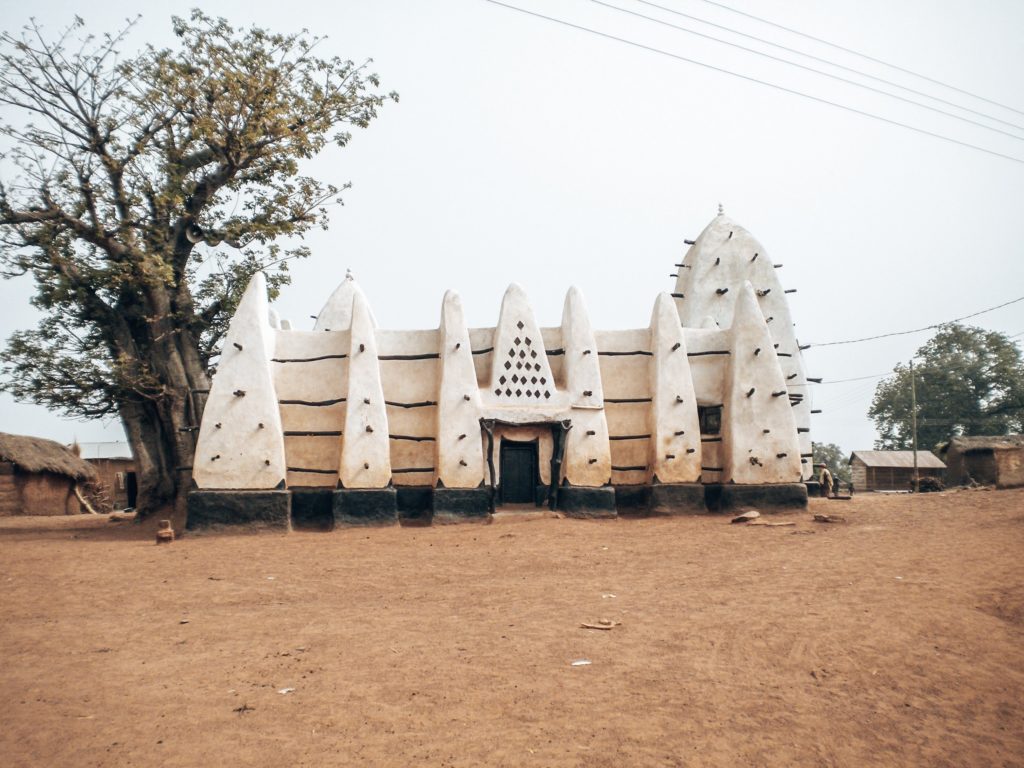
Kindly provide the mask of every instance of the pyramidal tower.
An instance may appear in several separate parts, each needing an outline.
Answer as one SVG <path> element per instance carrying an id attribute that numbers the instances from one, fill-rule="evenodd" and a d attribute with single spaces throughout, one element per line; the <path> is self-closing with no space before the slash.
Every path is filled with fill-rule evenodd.
<path id="1" fill-rule="evenodd" d="M 795 289 L 785 289 L 780 279 L 781 263 L 774 263 L 765 247 L 745 229 L 730 218 L 719 205 L 719 213 L 690 245 L 681 262 L 675 265 L 678 269 L 673 294 L 683 326 L 692 328 L 707 327 L 713 324 L 726 329 L 733 325 L 737 301 L 746 282 L 752 286 L 782 370 L 788 397 L 796 424 L 801 456 L 807 460 L 801 466 L 803 480 L 810 479 L 812 475 L 810 427 L 811 401 L 802 353 L 787 298 Z"/>

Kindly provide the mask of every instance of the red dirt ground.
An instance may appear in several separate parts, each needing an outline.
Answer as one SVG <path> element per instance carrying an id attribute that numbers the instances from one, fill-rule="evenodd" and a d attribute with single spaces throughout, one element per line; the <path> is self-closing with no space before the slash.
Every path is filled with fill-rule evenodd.
<path id="1" fill-rule="evenodd" d="M 599 521 L 548 519 L 481 525 L 282 534 L 189 536 L 159 548 L 141 526 L 96 517 L 0 519 L 0 702 L 0 762 L 13 766 L 912 766 L 1024 766 L 1024 490 L 860 497 L 848 502 L 813 500 L 809 512 L 768 518 L 794 527 L 745 527 L 719 517 Z M 811 512 L 846 515 L 847 524 L 813 524 Z M 579 628 L 604 617 L 622 623 L 608 632 Z"/>

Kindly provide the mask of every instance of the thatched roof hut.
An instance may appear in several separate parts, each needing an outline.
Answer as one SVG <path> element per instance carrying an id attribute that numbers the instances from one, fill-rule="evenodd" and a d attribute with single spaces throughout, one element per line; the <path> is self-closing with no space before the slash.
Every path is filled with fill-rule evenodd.
<path id="1" fill-rule="evenodd" d="M 939 446 L 938 451 L 946 461 L 948 468 L 948 480 L 950 484 L 968 484 L 974 482 L 1004 488 L 1024 486 L 1024 434 L 995 436 L 957 436 Z"/>
<path id="2" fill-rule="evenodd" d="M 54 441 L 0 432 L 0 515 L 50 515 L 77 514 L 83 511 L 82 504 L 84 497 L 78 486 L 96 482 L 96 471 L 70 449 Z"/>

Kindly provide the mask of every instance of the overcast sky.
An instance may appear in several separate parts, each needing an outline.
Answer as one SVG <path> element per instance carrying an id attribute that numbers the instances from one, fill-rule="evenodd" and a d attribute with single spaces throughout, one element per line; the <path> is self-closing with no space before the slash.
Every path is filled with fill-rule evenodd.
<path id="1" fill-rule="evenodd" d="M 323 3 L 206 0 L 205 12 L 283 32 L 306 28 L 329 37 L 318 51 L 356 60 L 372 57 L 383 86 L 402 95 L 346 148 L 325 152 L 311 168 L 324 181 L 353 184 L 328 231 L 308 238 L 314 257 L 293 267 L 294 279 L 275 306 L 303 330 L 349 267 L 355 272 L 382 328 L 436 328 L 445 288 L 460 291 L 471 326 L 494 325 L 505 286 L 513 280 L 525 286 L 542 325 L 558 325 L 566 289 L 575 283 L 585 294 L 595 328 L 647 327 L 656 294 L 673 288 L 673 264 L 723 203 L 726 212 L 758 238 L 782 269 L 801 343 L 827 342 L 907 329 L 955 318 L 1024 295 L 1022 228 L 1024 165 L 717 71 L 476 0 L 340 0 Z M 1015 0 L 724 0 L 725 4 L 919 73 L 1024 111 L 1024 4 Z M 507 0 L 527 9 L 1022 159 L 1024 141 L 625 14 L 589 0 Z M 1006 121 L 989 125 L 1024 136 L 1024 113 L 1011 111 L 771 27 L 702 0 L 658 0 L 660 5 L 901 83 Z M 2 25 L 11 32 L 33 15 L 55 32 L 78 12 L 95 32 L 112 30 L 141 10 L 144 16 L 126 47 L 173 44 L 169 16 L 188 12 L 182 4 L 110 0 L 87 9 L 80 2 L 0 0 Z M 846 451 L 871 447 L 876 434 L 866 414 L 877 379 L 816 386 L 813 439 L 837 443 Z M 928 339 L 927 333 L 805 351 L 808 374 L 832 381 L 884 373 Z M 66 440 L 121 439 L 120 424 L 71 421 L 0 394 L 0 429 Z M 0 283 L 0 338 L 34 323 L 30 283 L 24 279 Z M 608 3 L 821 68 L 828 67 L 630 0 Z M 974 319 L 973 323 L 1009 334 L 1024 332 L 1023 302 Z M 986 118 L 897 90 L 903 95 L 984 123 Z"/>

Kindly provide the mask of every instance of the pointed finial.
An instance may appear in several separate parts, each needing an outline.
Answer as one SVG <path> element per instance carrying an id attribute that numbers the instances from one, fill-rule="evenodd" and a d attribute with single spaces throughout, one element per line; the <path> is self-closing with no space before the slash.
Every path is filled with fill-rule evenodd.
<path id="1" fill-rule="evenodd" d="M 354 280 L 354 276 L 351 269 L 347 267 L 346 271 L 345 280 L 349 281 L 353 281 Z"/>
<path id="2" fill-rule="evenodd" d="M 718 215 L 722 215 L 724 214 L 724 210 L 723 206 L 720 202 L 718 205 Z"/>

